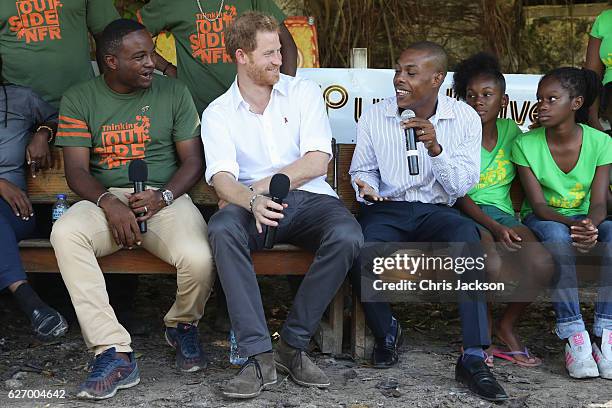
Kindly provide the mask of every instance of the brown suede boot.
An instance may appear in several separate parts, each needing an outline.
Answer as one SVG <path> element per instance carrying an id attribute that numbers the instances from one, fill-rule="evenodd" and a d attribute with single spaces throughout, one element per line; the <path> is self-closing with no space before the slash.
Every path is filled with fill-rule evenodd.
<path id="1" fill-rule="evenodd" d="M 263 353 L 250 357 L 237 374 L 223 387 L 222 392 L 224 396 L 231 398 L 237 398 L 242 399 L 253 398 L 259 395 L 264 388 L 277 382 L 277 378 L 274 360 L 274 354 L 271 350 L 270 352 Z"/>
<path id="2" fill-rule="evenodd" d="M 321 388 L 325 388 L 329 386 L 330 382 L 328 378 L 322 370 L 314 364 L 303 350 L 296 349 L 287 344 L 281 339 L 275 351 L 275 363 L 278 370 L 288 374 L 295 383 L 304 386 L 312 386 Z"/>

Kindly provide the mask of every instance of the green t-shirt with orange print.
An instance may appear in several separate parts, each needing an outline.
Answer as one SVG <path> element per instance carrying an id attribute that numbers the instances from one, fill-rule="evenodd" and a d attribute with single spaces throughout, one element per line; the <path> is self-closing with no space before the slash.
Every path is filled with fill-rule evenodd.
<path id="1" fill-rule="evenodd" d="M 0 5 L 0 55 L 2 59 L 2 76 L 7 82 L 31 88 L 54 107 L 58 108 L 62 94 L 73 85 L 93 77 L 94 73 L 91 63 L 89 33 L 100 34 L 107 24 L 120 17 L 111 0 L 1 0 Z"/>
<path id="2" fill-rule="evenodd" d="M 148 164 L 148 176 L 147 185 L 160 188 L 168 182 L 179 166 L 175 143 L 181 141 L 200 137 L 199 117 L 187 88 L 180 81 L 155 75 L 152 84 L 148 89 L 142 89 L 130 94 L 118 94 L 106 85 L 103 75 L 70 88 L 65 94 L 61 102 L 58 130 L 55 144 L 59 146 L 84 147 L 90 148 L 90 173 L 106 187 L 131 187 L 128 177 L 128 166 L 131 160 L 142 159 Z"/>
<path id="3" fill-rule="evenodd" d="M 597 167 L 612 163 L 612 138 L 605 133 L 592 128 L 586 125 L 580 125 L 583 131 L 581 151 L 576 165 L 567 173 L 563 172 L 558 166 L 551 153 L 546 140 L 545 128 L 537 128 L 518 137 L 512 151 L 512 161 L 518 165 L 531 168 L 541 187 L 546 203 L 553 209 L 565 216 L 584 215 L 589 213 L 591 186 Z M 521 208 L 521 216 L 524 217 L 533 212 L 531 204 L 526 198 Z"/>
<path id="4" fill-rule="evenodd" d="M 178 78 L 186 84 L 192 94 L 197 110 L 200 115 L 209 104 L 229 88 L 236 76 L 236 67 L 225 50 L 225 32 L 236 17 L 247 11 L 254 10 L 270 14 L 282 23 L 286 17 L 273 0 L 156 0 L 152 0 L 138 12 L 139 19 L 154 36 L 163 31 L 173 33 L 176 43 Z"/>

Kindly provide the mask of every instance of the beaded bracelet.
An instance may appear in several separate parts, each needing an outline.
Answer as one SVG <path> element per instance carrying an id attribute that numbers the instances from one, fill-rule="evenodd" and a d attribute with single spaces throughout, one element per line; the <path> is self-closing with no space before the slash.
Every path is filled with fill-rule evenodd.
<path id="1" fill-rule="evenodd" d="M 44 125 L 40 125 L 36 130 L 36 132 L 38 132 L 43 129 L 48 130 L 49 134 L 50 132 L 50 136 L 48 139 L 48 143 L 54 142 L 53 141 L 55 136 L 53 130 L 50 126 Z"/>

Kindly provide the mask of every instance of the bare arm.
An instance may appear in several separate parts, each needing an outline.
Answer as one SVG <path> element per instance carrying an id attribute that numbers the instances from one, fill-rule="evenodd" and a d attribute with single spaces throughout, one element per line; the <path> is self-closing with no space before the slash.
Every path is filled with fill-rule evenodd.
<path id="1" fill-rule="evenodd" d="M 64 165 L 66 178 L 69 188 L 82 198 L 95 203 L 100 195 L 107 191 L 105 187 L 96 179 L 92 176 L 89 169 L 90 149 L 86 147 L 63 147 Z"/>
<path id="2" fill-rule="evenodd" d="M 99 197 L 107 191 L 105 187 L 91 175 L 89 168 L 90 149 L 85 147 L 63 147 L 65 174 L 69 187 L 79 196 L 96 204 Z M 122 245 L 130 248 L 135 245 L 139 245 L 142 240 L 138 226 L 136 222 L 136 217 L 131 209 L 112 194 L 107 194 L 101 199 L 99 204 L 103 211 L 117 245 Z"/>
<path id="3" fill-rule="evenodd" d="M 510 251 L 514 251 L 522 247 L 516 241 L 520 242 L 522 240 L 519 234 L 515 231 L 497 222 L 483 212 L 481 208 L 467 195 L 457 199 L 455 206 L 478 223 L 488 229 L 494 237 L 496 241 L 500 242 Z"/>
<path id="4" fill-rule="evenodd" d="M 602 80 L 604 71 L 604 66 L 599 55 L 600 53 L 601 39 L 590 36 L 587 47 L 586 59 L 584 67 L 593 71 L 596 73 L 600 81 Z M 603 129 L 599 120 L 599 112 L 600 100 L 599 102 L 599 95 L 589 109 L 589 126 L 597 129 L 603 131 Z"/>
<path id="5" fill-rule="evenodd" d="M 179 167 L 165 187 L 173 193 L 174 197 L 178 197 L 187 192 L 198 182 L 202 179 L 203 171 L 203 147 L 200 137 L 178 142 L 175 144 L 180 165 Z"/>
<path id="6" fill-rule="evenodd" d="M 329 158 L 329 154 L 319 151 L 311 151 L 287 166 L 277 172 L 285 174 L 290 178 L 290 190 L 296 189 L 313 179 L 327 174 Z M 268 194 L 271 176 L 255 182 L 252 187 L 257 194 Z"/>
<path id="7" fill-rule="evenodd" d="M 534 214 L 541 219 L 546 220 L 555 221 L 570 226 L 575 224 L 575 221 L 568 217 L 562 215 L 548 206 L 545 199 L 540 185 L 537 179 L 529 167 L 523 166 L 517 164 L 516 167 L 520 177 L 521 183 L 524 189 L 526 196 L 530 203 Z"/>
<path id="8" fill-rule="evenodd" d="M 592 222 L 594 226 L 598 226 L 607 216 L 607 197 L 609 189 L 609 174 L 611 165 L 598 166 L 591 186 L 591 196 L 588 217 Z"/>
<path id="9" fill-rule="evenodd" d="M 298 54 L 297 47 L 289 31 L 283 23 L 280 26 L 279 38 L 281 43 L 282 55 L 282 60 L 281 73 L 295 77 L 297 70 L 297 64 Z"/>
<path id="10" fill-rule="evenodd" d="M 171 191 L 174 197 L 177 198 L 189 191 L 196 183 L 202 179 L 203 169 L 203 149 L 201 139 L 197 138 L 193 138 L 175 143 L 178 157 L 180 163 L 178 168 L 169 181 L 163 188 Z M 137 221 L 145 221 L 151 218 L 166 205 L 160 190 L 149 189 L 142 192 L 128 195 L 129 199 L 129 205 L 133 212 L 140 215 Z"/>
<path id="11" fill-rule="evenodd" d="M 232 174 L 222 171 L 217 173 L 211 178 L 217 195 L 219 199 L 242 207 L 250 211 L 250 201 L 254 194 L 250 189 L 237 181 Z"/>
<path id="12" fill-rule="evenodd" d="M 492 231 L 500 225 L 500 224 L 484 213 L 480 207 L 468 196 L 458 198 L 456 202 L 456 207 L 475 221 L 481 225 Z"/>
<path id="13" fill-rule="evenodd" d="M 227 172 L 222 171 L 215 174 L 212 178 L 216 193 L 221 200 L 240 206 L 253 213 L 255 220 L 257 229 L 259 233 L 263 232 L 262 225 L 274 226 L 278 226 L 277 220 L 283 218 L 282 211 L 287 205 L 280 205 L 268 198 L 253 192 L 236 180 L 233 175 Z M 251 203 L 253 204 L 251 209 Z"/>
<path id="14" fill-rule="evenodd" d="M 57 133 L 57 120 L 44 122 L 38 126 L 39 130 L 34 132 L 30 141 L 26 149 L 26 163 L 30 166 L 32 177 L 36 177 L 37 170 L 44 169 L 53 167 L 53 156 L 51 153 L 52 146 L 50 144 L 51 137 Z M 51 131 L 48 130 L 49 127 Z"/>
<path id="15" fill-rule="evenodd" d="M 155 51 L 153 55 L 153 60 L 155 64 L 155 68 L 163 74 L 170 77 L 177 78 L 177 67 L 156 52 Z"/>

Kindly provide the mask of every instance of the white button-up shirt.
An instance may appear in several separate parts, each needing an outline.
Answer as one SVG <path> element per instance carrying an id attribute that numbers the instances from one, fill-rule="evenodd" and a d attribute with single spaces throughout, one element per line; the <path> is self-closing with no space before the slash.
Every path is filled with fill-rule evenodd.
<path id="1" fill-rule="evenodd" d="M 403 201 L 453 205 L 457 198 L 464 196 L 479 180 L 482 127 L 480 119 L 475 110 L 465 103 L 443 95 L 438 95 L 437 112 L 428 120 L 433 124 L 438 142 L 442 147 L 442 153 L 435 157 L 430 157 L 423 143 L 417 143 L 419 170 L 419 174 L 412 176 L 409 172 L 404 131 L 400 126 L 396 97 L 386 99 L 374 105 L 360 117 L 357 128 L 356 147 L 349 172 L 359 201 L 364 202 L 359 196 L 354 180 L 358 178 L 372 186 L 381 196 L 393 201 Z"/>
<path id="2" fill-rule="evenodd" d="M 329 154 L 331 160 L 332 155 L 331 144 L 332 134 L 320 88 L 312 81 L 302 78 L 295 78 L 281 74 L 279 80 L 273 87 L 269 102 L 262 115 L 251 112 L 249 104 L 242 97 L 236 79 L 228 91 L 211 103 L 203 113 L 201 131 L 206 161 L 205 179 L 208 184 L 212 185 L 212 177 L 218 172 L 229 172 L 242 184 L 249 185 L 259 180 L 272 175 L 311 151 L 319 151 Z M 326 180 L 326 176 L 319 176 L 302 185 L 299 190 L 338 197 Z"/>

